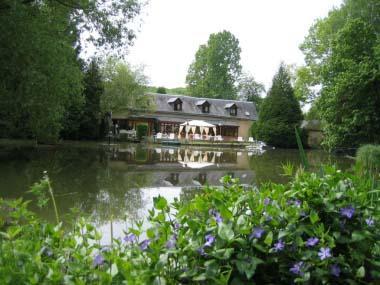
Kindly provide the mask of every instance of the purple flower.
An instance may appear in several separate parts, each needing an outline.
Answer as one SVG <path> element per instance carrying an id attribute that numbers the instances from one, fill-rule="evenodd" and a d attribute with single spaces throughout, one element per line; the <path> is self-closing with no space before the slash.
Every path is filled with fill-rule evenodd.
<path id="1" fill-rule="evenodd" d="M 326 259 L 332 256 L 331 253 L 331 249 L 329 248 L 324 248 L 322 247 L 318 253 L 318 255 L 322 261 L 323 260 Z"/>
<path id="2" fill-rule="evenodd" d="M 269 205 L 271 202 L 272 201 L 268 198 L 265 198 L 263 202 L 265 206 Z"/>
<path id="3" fill-rule="evenodd" d="M 137 239 L 135 234 L 131 233 L 130 235 L 126 235 L 123 240 L 126 242 L 135 242 Z"/>
<path id="4" fill-rule="evenodd" d="M 177 230 L 180 228 L 180 225 L 177 221 L 174 225 L 174 229 Z"/>
<path id="5" fill-rule="evenodd" d="M 309 238 L 306 242 L 306 246 L 308 247 L 312 247 L 316 245 L 317 243 L 318 245 L 319 239 L 315 237 L 313 237 Z"/>
<path id="6" fill-rule="evenodd" d="M 217 223 L 219 223 L 223 222 L 223 218 L 221 216 L 219 212 L 213 209 L 210 209 L 209 212 L 210 215 L 213 215 Z"/>
<path id="7" fill-rule="evenodd" d="M 345 217 L 349 219 L 351 219 L 353 216 L 355 212 L 355 208 L 354 207 L 350 205 L 350 206 L 343 208 L 341 208 L 340 212 L 341 216 Z"/>
<path id="8" fill-rule="evenodd" d="M 203 246 L 201 247 L 197 250 L 200 255 L 205 256 L 206 254 L 204 250 L 204 247 Z"/>
<path id="9" fill-rule="evenodd" d="M 372 217 L 368 217 L 370 218 L 365 219 L 366 223 L 369 227 L 372 227 L 374 224 L 374 219 Z"/>
<path id="10" fill-rule="evenodd" d="M 330 272 L 333 276 L 338 277 L 340 276 L 341 270 L 339 266 L 340 265 L 334 264 L 332 266 L 331 264 L 330 271 Z"/>
<path id="11" fill-rule="evenodd" d="M 150 239 L 145 239 L 147 240 L 142 241 L 140 245 L 140 249 L 144 251 L 145 250 L 147 249 L 151 241 Z"/>
<path id="12" fill-rule="evenodd" d="M 294 274 L 299 275 L 303 275 L 302 268 L 304 263 L 301 261 L 302 262 L 298 262 L 293 265 L 293 267 L 291 267 L 289 271 L 293 273 Z"/>
<path id="13" fill-rule="evenodd" d="M 204 247 L 209 247 L 214 243 L 215 239 L 215 237 L 213 235 L 209 234 L 205 236 L 206 243 L 205 241 Z"/>
<path id="14" fill-rule="evenodd" d="M 280 239 L 276 244 L 275 242 L 273 249 L 275 252 L 282 251 L 284 248 L 285 247 L 285 243 Z"/>
<path id="15" fill-rule="evenodd" d="M 253 227 L 253 230 L 250 236 L 249 235 L 249 239 L 257 238 L 257 239 L 261 238 L 265 231 L 265 230 L 259 227 L 255 227 L 254 229 Z"/>
<path id="16" fill-rule="evenodd" d="M 294 205 L 295 205 L 299 207 L 299 205 L 300 207 L 302 202 L 300 200 L 296 199 L 295 201 L 294 199 L 294 203 L 293 201 Z"/>
<path id="17" fill-rule="evenodd" d="M 102 255 L 101 254 L 97 254 L 94 259 L 93 262 L 93 266 L 96 266 L 94 267 L 102 265 L 104 263 L 104 259 Z"/>
<path id="18" fill-rule="evenodd" d="M 167 249 L 171 249 L 175 248 L 176 244 L 176 240 L 177 242 L 176 237 L 177 239 L 176 235 L 172 235 L 170 239 L 167 241 L 166 246 Z"/>

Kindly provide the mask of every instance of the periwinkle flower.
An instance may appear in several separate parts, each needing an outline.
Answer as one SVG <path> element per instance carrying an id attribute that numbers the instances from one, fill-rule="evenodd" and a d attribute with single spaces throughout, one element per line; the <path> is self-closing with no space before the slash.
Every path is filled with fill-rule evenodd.
<path id="1" fill-rule="evenodd" d="M 151 241 L 150 239 L 145 239 L 147 240 L 142 241 L 140 245 L 140 249 L 144 251 L 145 250 L 147 249 Z"/>
<path id="2" fill-rule="evenodd" d="M 302 268 L 304 264 L 302 261 L 300 262 L 298 262 L 293 265 L 294 266 L 290 268 L 289 271 L 293 273 L 294 274 L 299 275 L 303 275 Z"/>
<path id="3" fill-rule="evenodd" d="M 268 198 L 265 198 L 263 201 L 264 205 L 266 206 L 270 204 L 271 202 L 272 201 Z"/>
<path id="4" fill-rule="evenodd" d="M 309 238 L 306 242 L 306 246 L 308 247 L 312 247 L 316 245 L 317 243 L 318 245 L 319 239 L 315 237 L 313 237 Z"/>
<path id="5" fill-rule="evenodd" d="M 131 243 L 136 241 L 137 239 L 136 235 L 132 233 L 130 234 L 125 236 L 123 240 L 126 242 L 131 242 Z"/>
<path id="6" fill-rule="evenodd" d="M 326 259 L 332 256 L 331 253 L 331 249 L 327 247 L 327 248 L 322 247 L 322 249 L 321 247 L 318 253 L 318 255 L 320 258 L 322 260 Z"/>
<path id="7" fill-rule="evenodd" d="M 339 277 L 341 272 L 341 270 L 339 266 L 340 265 L 334 264 L 332 266 L 331 264 L 330 271 L 331 275 L 336 276 L 334 277 Z"/>
<path id="8" fill-rule="evenodd" d="M 172 235 L 174 236 L 170 236 L 172 237 L 167 241 L 166 246 L 167 249 L 171 249 L 175 248 L 177 240 L 177 239 L 176 235 Z"/>
<path id="9" fill-rule="evenodd" d="M 273 249 L 275 252 L 282 251 L 285 247 L 285 243 L 280 239 L 276 244 L 275 242 Z"/>
<path id="10" fill-rule="evenodd" d="M 249 235 L 249 239 L 257 238 L 258 239 L 262 237 L 262 236 L 265 232 L 265 230 L 260 227 L 256 227 L 254 228 L 253 229 L 253 230 L 250 236 Z"/>
<path id="11" fill-rule="evenodd" d="M 301 206 L 302 202 L 300 200 L 296 199 L 296 201 L 295 199 L 293 203 L 295 203 L 293 204 L 299 207 Z"/>
<path id="12" fill-rule="evenodd" d="M 351 219 L 353 216 L 355 212 L 355 208 L 354 207 L 350 205 L 350 206 L 343 208 L 340 209 L 340 212 L 341 216 L 345 217 L 346 218 Z"/>
<path id="13" fill-rule="evenodd" d="M 204 247 L 208 247 L 212 246 L 213 242 L 214 244 L 215 238 L 212 234 L 209 234 L 205 236 L 206 243 L 205 241 Z"/>
<path id="14" fill-rule="evenodd" d="M 372 227 L 374 224 L 374 219 L 372 217 L 368 217 L 370 218 L 365 219 L 366 224 L 370 227 Z"/>
<path id="15" fill-rule="evenodd" d="M 219 212 L 213 209 L 210 209 L 209 212 L 210 215 L 214 216 L 215 220 L 218 224 L 222 222 L 223 222 L 223 218 L 221 216 Z"/>
<path id="16" fill-rule="evenodd" d="M 177 230 L 180 228 L 180 224 L 177 222 L 175 222 L 174 225 L 174 229 Z"/>
<path id="17" fill-rule="evenodd" d="M 102 265 L 104 263 L 104 259 L 102 255 L 101 254 L 97 254 L 94 259 L 93 261 L 93 265 L 94 267 Z"/>
<path id="18" fill-rule="evenodd" d="M 200 255 L 205 256 L 206 254 L 203 246 L 201 247 L 197 250 Z"/>

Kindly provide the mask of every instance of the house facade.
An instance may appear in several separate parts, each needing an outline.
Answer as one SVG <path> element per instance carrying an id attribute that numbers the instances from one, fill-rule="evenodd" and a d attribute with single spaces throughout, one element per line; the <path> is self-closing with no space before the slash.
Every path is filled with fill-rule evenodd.
<path id="1" fill-rule="evenodd" d="M 216 126 L 215 132 L 210 135 L 220 135 L 227 139 L 235 140 L 238 137 L 249 138 L 249 130 L 252 124 L 257 118 L 257 113 L 254 103 L 232 100 L 201 98 L 182 95 L 176 95 L 149 93 L 145 95 L 150 97 L 154 107 L 151 112 L 141 112 L 133 114 L 125 115 L 121 112 L 112 114 L 112 119 L 113 123 L 118 125 L 120 130 L 122 129 L 129 130 L 136 129 L 137 125 L 145 123 L 148 127 L 148 135 L 153 135 L 159 133 L 168 134 L 173 133 L 178 137 L 185 136 L 185 134 L 179 134 L 180 124 L 193 120 L 201 120 Z"/>

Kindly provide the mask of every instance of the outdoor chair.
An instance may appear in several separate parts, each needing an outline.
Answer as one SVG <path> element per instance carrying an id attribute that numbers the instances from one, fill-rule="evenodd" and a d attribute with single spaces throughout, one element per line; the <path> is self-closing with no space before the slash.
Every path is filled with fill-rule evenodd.
<path id="1" fill-rule="evenodd" d="M 249 137 L 248 141 L 250 142 L 254 142 L 254 141 L 253 137 Z"/>
<path id="2" fill-rule="evenodd" d="M 239 142 L 243 142 L 244 141 L 242 137 L 238 137 L 237 141 Z"/>
<path id="3" fill-rule="evenodd" d="M 174 133 L 170 133 L 169 135 L 169 139 L 172 140 L 176 139 L 175 138 L 175 134 Z"/>
<path id="4" fill-rule="evenodd" d="M 194 134 L 194 139 L 197 140 L 201 140 L 202 139 L 200 135 L 198 134 Z"/>
<path id="5" fill-rule="evenodd" d="M 156 139 L 162 139 L 162 133 L 157 133 L 156 135 Z"/>

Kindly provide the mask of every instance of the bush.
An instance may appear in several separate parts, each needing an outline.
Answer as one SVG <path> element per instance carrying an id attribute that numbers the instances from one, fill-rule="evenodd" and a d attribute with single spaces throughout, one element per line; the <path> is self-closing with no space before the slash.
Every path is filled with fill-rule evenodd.
<path id="1" fill-rule="evenodd" d="M 206 188 L 202 193 L 186 203 L 177 201 L 170 205 L 161 197 L 154 198 L 154 208 L 150 212 L 149 218 L 151 226 L 143 233 L 142 224 L 128 231 L 122 240 L 115 239 L 111 247 L 99 245 L 100 236 L 95 227 L 81 219 L 70 232 L 65 233 L 62 227 L 42 223 L 26 210 L 26 204 L 19 200 L 11 202 L 1 201 L 0 246 L 0 284 L 49 284 L 53 283 L 62 284 L 122 284 L 125 280 L 129 284 L 288 284 L 298 283 L 319 284 L 375 284 L 380 278 L 380 256 L 379 199 L 371 204 L 366 181 L 327 166 L 323 175 L 299 171 L 293 182 L 286 184 L 265 184 L 259 189 L 246 190 L 235 180 L 225 176 L 222 188 Z"/>
<path id="2" fill-rule="evenodd" d="M 139 124 L 141 125 L 137 125 L 137 131 L 136 129 L 137 134 L 137 138 L 140 140 L 144 137 L 146 137 L 148 133 L 148 126 L 144 124 Z"/>
<path id="3" fill-rule="evenodd" d="M 356 156 L 356 165 L 358 169 L 359 169 L 361 174 L 368 174 L 375 175 L 379 173 L 380 171 L 380 145 L 364 145 L 358 149 Z"/>

